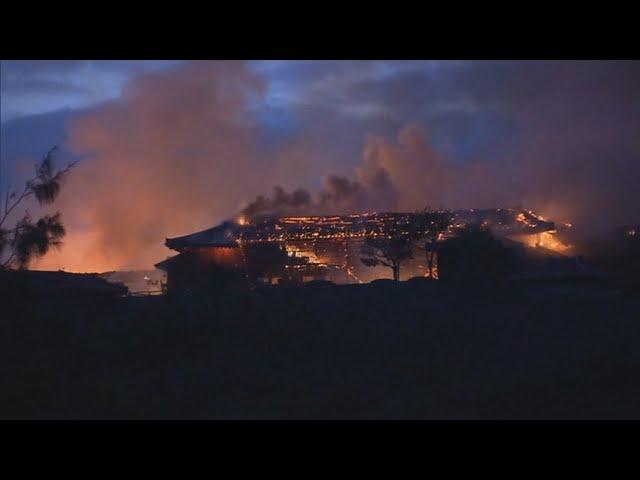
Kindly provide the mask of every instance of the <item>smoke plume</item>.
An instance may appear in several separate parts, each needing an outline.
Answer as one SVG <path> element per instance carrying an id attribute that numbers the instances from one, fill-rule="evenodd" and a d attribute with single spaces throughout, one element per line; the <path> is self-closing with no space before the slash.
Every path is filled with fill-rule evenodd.
<path id="1" fill-rule="evenodd" d="M 286 172 L 286 162 L 296 161 L 296 155 L 266 155 L 258 146 L 259 131 L 245 109 L 252 96 L 260 96 L 264 88 L 262 80 L 240 63 L 230 62 L 215 63 L 200 62 L 162 72 L 139 76 L 125 90 L 121 99 L 101 106 L 72 121 L 68 126 L 70 148 L 83 158 L 62 193 L 58 206 L 62 210 L 69 232 L 61 252 L 44 258 L 39 268 L 66 268 L 72 270 L 96 270 L 144 268 L 164 258 L 170 253 L 163 245 L 165 237 L 186 234 L 224 219 L 244 202 L 251 192 L 260 192 L 263 182 L 271 183 L 272 173 L 280 168 Z"/>

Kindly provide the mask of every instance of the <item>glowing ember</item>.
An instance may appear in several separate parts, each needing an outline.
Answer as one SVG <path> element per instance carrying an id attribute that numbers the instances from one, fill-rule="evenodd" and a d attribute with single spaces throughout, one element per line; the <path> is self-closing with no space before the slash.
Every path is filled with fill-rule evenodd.
<path id="1" fill-rule="evenodd" d="M 311 276 L 328 279 L 340 283 L 361 283 L 389 275 L 383 268 L 377 271 L 361 265 L 360 249 L 366 238 L 391 238 L 392 232 L 409 234 L 415 223 L 415 213 L 403 212 L 366 213 L 341 215 L 310 215 L 252 218 L 242 215 L 232 222 L 225 222 L 213 228 L 182 237 L 167 239 L 166 246 L 180 252 L 203 248 L 216 250 L 219 260 L 230 264 L 243 262 L 236 254 L 236 250 L 252 249 L 254 245 L 265 243 L 277 244 L 286 252 L 288 259 L 286 268 L 291 275 L 295 275 L 302 279 Z M 528 210 L 506 208 L 502 209 L 462 210 L 445 212 L 451 217 L 451 225 L 447 231 L 439 235 L 438 241 L 442 241 L 457 235 L 460 230 L 470 225 L 478 225 L 491 230 L 496 236 L 512 239 L 530 247 L 541 247 L 565 254 L 570 247 L 556 237 L 555 224 Z M 416 276 L 428 276 L 427 268 L 423 265 L 425 252 L 421 251 L 405 263 L 402 276 L 406 279 Z M 438 278 L 437 260 L 434 264 L 434 278 Z"/>

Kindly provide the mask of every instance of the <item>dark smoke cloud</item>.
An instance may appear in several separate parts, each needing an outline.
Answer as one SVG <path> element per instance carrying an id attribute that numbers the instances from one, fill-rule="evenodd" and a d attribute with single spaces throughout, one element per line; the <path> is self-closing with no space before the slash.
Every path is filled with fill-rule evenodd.
<path id="1" fill-rule="evenodd" d="M 331 175 L 325 179 L 325 187 L 316 194 L 315 199 L 308 190 L 299 188 L 289 193 L 279 186 L 274 188 L 273 195 L 269 199 L 260 194 L 240 212 L 242 216 L 249 219 L 253 219 L 283 215 L 310 214 L 334 214 L 358 211 L 372 204 L 369 198 L 370 194 L 361 183 L 342 176 Z"/>
<path id="2" fill-rule="evenodd" d="M 263 216 L 270 216 L 304 214 L 335 214 L 359 212 L 366 210 L 394 210 L 398 204 L 398 195 L 387 170 L 378 164 L 372 163 L 361 166 L 357 171 L 358 180 L 352 180 L 348 177 L 333 174 L 326 177 L 323 188 L 314 196 L 307 190 L 299 188 L 290 193 L 286 193 L 282 187 L 275 187 L 273 195 L 269 198 L 260 195 L 242 210 L 241 215 L 247 218 L 252 219 Z"/>
<path id="3" fill-rule="evenodd" d="M 362 183 L 343 176 L 331 175 L 326 178 L 324 188 L 318 195 L 318 209 L 323 213 L 329 213 L 332 211 L 340 214 L 346 210 L 351 211 L 356 211 L 362 208 L 368 203 L 367 201 L 365 188 Z"/>
<path id="4" fill-rule="evenodd" d="M 306 190 L 302 189 L 298 189 L 288 194 L 281 186 L 276 186 L 273 195 L 270 199 L 260 195 L 242 210 L 242 215 L 249 218 L 253 218 L 260 215 L 280 215 L 303 211 L 309 208 L 311 201 L 311 194 Z"/>

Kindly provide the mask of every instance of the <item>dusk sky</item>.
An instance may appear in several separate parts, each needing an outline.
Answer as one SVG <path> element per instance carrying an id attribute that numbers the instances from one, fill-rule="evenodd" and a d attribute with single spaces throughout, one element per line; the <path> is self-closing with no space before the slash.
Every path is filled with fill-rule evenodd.
<path id="1" fill-rule="evenodd" d="M 411 210 L 424 207 L 469 208 L 525 206 L 557 220 L 602 227 L 640 221 L 637 189 L 640 173 L 640 62 L 549 61 L 260 61 L 236 62 L 128 61 L 1 61 L 1 189 L 19 188 L 37 160 L 53 145 L 60 145 L 59 165 L 80 158 L 54 208 L 61 210 L 69 231 L 62 250 L 42 259 L 36 268 L 96 269 L 145 268 L 169 255 L 163 239 L 206 228 L 232 216 L 259 195 L 269 196 L 276 185 L 289 191 L 304 188 L 314 197 L 331 199 L 322 207 L 331 210 Z"/>

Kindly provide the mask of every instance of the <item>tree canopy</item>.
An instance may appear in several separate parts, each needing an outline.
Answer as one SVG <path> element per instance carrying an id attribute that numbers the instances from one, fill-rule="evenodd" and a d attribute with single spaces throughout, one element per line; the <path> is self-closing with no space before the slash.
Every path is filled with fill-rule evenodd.
<path id="1" fill-rule="evenodd" d="M 26 181 L 24 188 L 20 194 L 8 189 L 5 196 L 4 205 L 0 204 L 0 259 L 4 258 L 5 249 L 10 248 L 10 255 L 0 263 L 0 267 L 5 268 L 17 267 L 21 269 L 26 268 L 33 259 L 44 255 L 52 248 L 58 248 L 66 232 L 61 220 L 60 212 L 50 215 L 45 215 L 34 222 L 27 210 L 12 228 L 7 228 L 6 224 L 12 212 L 29 197 L 35 197 L 40 206 L 52 204 L 60 193 L 62 182 L 71 169 L 75 166 L 75 162 L 60 170 L 55 170 L 55 155 L 58 147 L 52 147 L 37 166 L 34 177 Z"/>
<path id="2" fill-rule="evenodd" d="M 412 258 L 412 240 L 410 235 L 403 233 L 397 229 L 390 231 L 387 236 L 373 237 L 367 237 L 361 249 L 362 256 L 361 260 L 363 264 L 370 267 L 374 267 L 380 265 L 391 268 L 393 272 L 393 277 L 396 282 L 400 277 L 400 265 L 404 261 Z"/>
<path id="3" fill-rule="evenodd" d="M 427 262 L 427 276 L 430 278 L 436 278 L 436 266 L 438 243 L 451 224 L 451 213 L 448 211 L 434 211 L 427 207 L 423 210 L 412 215 L 411 220 L 411 229 L 413 237 L 422 244 Z"/>
<path id="4" fill-rule="evenodd" d="M 497 282 L 513 271 L 515 259 L 515 252 L 492 235 L 489 229 L 476 225 L 472 225 L 459 231 L 458 235 L 443 242 L 439 250 L 439 274 L 441 279 L 474 282 Z"/>

